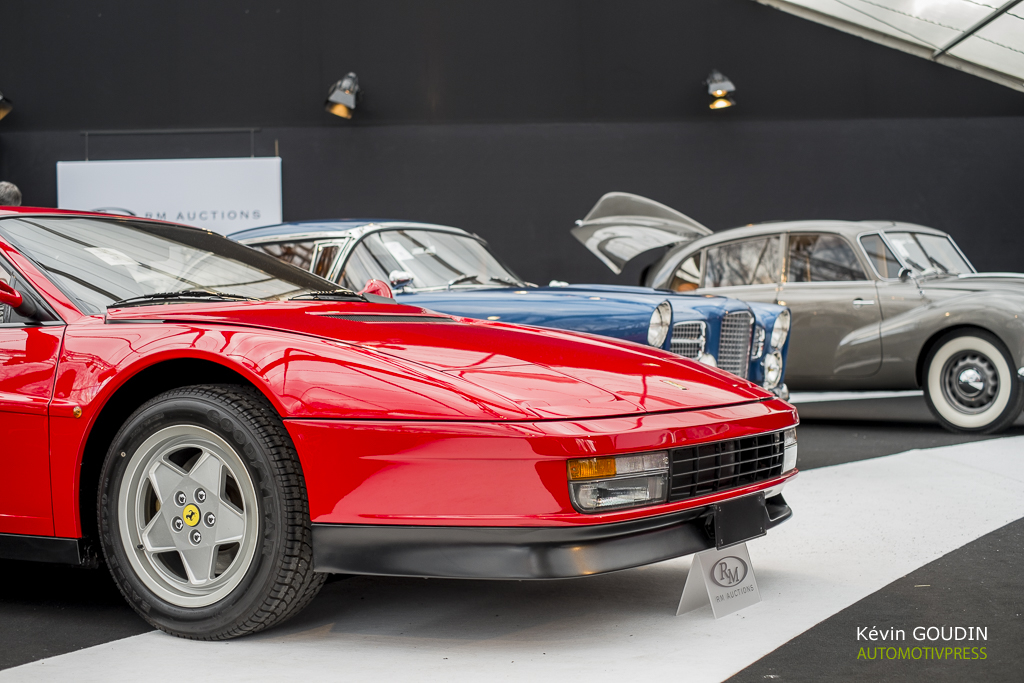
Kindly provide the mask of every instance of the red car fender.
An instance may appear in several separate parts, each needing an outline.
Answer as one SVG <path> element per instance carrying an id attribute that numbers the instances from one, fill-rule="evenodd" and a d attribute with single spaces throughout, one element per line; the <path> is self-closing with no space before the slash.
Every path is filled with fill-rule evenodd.
<path id="1" fill-rule="evenodd" d="M 88 438 L 105 406 L 121 387 L 141 373 L 164 362 L 186 359 L 212 362 L 234 372 L 257 388 L 283 418 L 444 419 L 487 421 L 530 418 L 515 405 L 483 390 L 474 395 L 452 385 L 456 380 L 426 368 L 410 368 L 408 363 L 368 350 L 310 336 L 255 328 L 179 323 L 103 323 L 96 317 L 67 327 L 50 406 L 50 464 L 55 534 L 67 537 L 81 536 L 79 496 L 80 476 Z M 385 407 L 401 404 L 401 413 Z"/>

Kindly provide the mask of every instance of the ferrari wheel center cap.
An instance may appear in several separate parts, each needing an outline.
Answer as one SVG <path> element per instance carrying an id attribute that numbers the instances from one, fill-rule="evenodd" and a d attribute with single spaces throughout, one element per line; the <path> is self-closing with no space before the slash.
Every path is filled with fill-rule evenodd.
<path id="1" fill-rule="evenodd" d="M 191 527 L 194 527 L 198 525 L 201 519 L 201 514 L 197 506 L 193 504 L 189 504 L 184 509 L 182 513 L 182 517 L 187 525 Z"/>
<path id="2" fill-rule="evenodd" d="M 966 394 L 972 396 L 979 394 L 985 389 L 985 383 L 981 374 L 977 369 L 972 367 L 963 370 L 958 376 L 958 383 L 961 390 Z"/>

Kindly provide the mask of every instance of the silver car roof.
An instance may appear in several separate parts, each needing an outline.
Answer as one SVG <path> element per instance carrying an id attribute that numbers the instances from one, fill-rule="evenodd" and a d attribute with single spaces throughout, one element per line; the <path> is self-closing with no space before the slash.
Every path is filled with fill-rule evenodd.
<path id="1" fill-rule="evenodd" d="M 859 221 L 827 220 L 802 220 L 798 221 L 782 221 L 753 224 L 747 226 L 723 230 L 686 244 L 686 251 L 725 241 L 774 234 L 782 232 L 828 232 L 840 234 L 853 240 L 861 234 L 883 231 L 895 232 L 902 231 L 917 232 L 945 236 L 944 232 L 933 228 L 905 222 L 873 220 Z"/>

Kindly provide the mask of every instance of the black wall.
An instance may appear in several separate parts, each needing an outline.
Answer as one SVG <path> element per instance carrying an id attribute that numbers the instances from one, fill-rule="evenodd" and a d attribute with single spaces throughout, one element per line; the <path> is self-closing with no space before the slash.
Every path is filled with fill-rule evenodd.
<path id="1" fill-rule="evenodd" d="M 605 190 L 628 190 L 662 200 L 716 229 L 762 220 L 810 218 L 890 218 L 927 224 L 952 232 L 981 269 L 1022 270 L 1018 191 L 1024 174 L 1024 94 L 743 0 L 524 1 L 200 2 L 153 3 L 6 2 L 3 37 L 0 41 L 0 89 L 17 107 L 0 125 L 0 177 L 19 183 L 29 204 L 55 205 L 55 161 L 82 159 L 84 130 L 257 125 L 256 154 L 273 155 L 275 140 L 283 158 L 285 219 L 358 216 L 407 218 L 460 225 L 485 237 L 527 279 L 611 280 L 611 275 L 567 234 Z M 249 155 L 247 135 L 91 137 L 92 159 Z M 331 117 L 321 108 L 328 86 L 350 69 L 358 72 L 366 94 L 352 122 Z M 736 82 L 739 107 L 711 113 L 701 81 L 715 67 Z"/>

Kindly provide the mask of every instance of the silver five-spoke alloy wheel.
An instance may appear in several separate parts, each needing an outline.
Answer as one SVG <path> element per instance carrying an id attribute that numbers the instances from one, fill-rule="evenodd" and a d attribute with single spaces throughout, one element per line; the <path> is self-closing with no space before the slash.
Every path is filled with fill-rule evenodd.
<path id="1" fill-rule="evenodd" d="M 200 426 L 184 424 L 167 427 L 154 433 L 132 453 L 122 457 L 130 457 L 120 489 L 117 507 L 121 540 L 128 559 L 140 580 L 159 597 L 178 607 L 193 608 L 210 605 L 226 597 L 239 583 L 252 563 L 259 536 L 258 498 L 247 469 L 233 447 L 218 435 Z"/>

